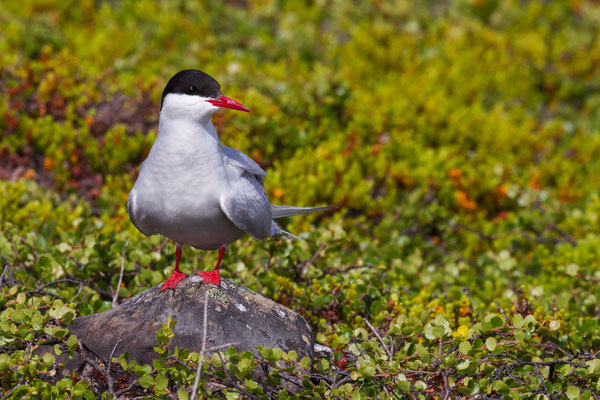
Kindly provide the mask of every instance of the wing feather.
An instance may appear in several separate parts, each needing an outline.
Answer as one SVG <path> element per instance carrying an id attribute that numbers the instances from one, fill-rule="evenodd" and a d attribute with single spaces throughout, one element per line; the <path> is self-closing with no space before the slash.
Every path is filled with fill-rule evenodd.
<path id="1" fill-rule="evenodd" d="M 255 175 L 262 177 L 267 176 L 267 173 L 253 160 L 245 154 L 235 149 L 226 146 L 222 146 L 225 161 L 231 165 L 236 166 L 249 173 Z"/>
<path id="2" fill-rule="evenodd" d="M 234 225 L 257 239 L 265 239 L 271 236 L 271 228 L 272 218 L 270 201 L 265 191 L 262 178 L 266 176 L 266 172 L 248 156 L 234 149 L 223 146 L 224 163 L 229 179 L 229 188 L 221 197 L 220 202 L 221 208 Z"/>

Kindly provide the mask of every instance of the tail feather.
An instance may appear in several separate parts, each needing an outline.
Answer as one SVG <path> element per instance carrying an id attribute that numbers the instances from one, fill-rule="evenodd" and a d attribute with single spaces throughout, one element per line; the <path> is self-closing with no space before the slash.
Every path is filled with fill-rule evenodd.
<path id="1" fill-rule="evenodd" d="M 285 230 L 281 229 L 282 234 L 286 236 L 291 239 L 292 238 L 299 240 L 303 240 L 300 237 L 293 234 Z"/>
<path id="2" fill-rule="evenodd" d="M 303 240 L 301 238 L 287 231 L 282 229 L 273 221 L 271 221 L 271 229 L 270 236 L 278 236 L 283 235 L 289 238 L 294 238 L 299 240 Z"/>
<path id="3" fill-rule="evenodd" d="M 272 218 L 275 219 L 284 217 L 297 215 L 310 213 L 314 212 L 331 210 L 337 208 L 336 206 L 316 207 L 298 207 L 283 205 L 275 205 L 271 204 Z"/>

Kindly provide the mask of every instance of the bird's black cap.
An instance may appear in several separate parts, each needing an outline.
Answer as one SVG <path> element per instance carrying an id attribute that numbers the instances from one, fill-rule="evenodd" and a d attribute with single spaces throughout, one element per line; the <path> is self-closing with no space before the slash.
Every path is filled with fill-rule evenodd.
<path id="1" fill-rule="evenodd" d="M 200 96 L 217 99 L 222 95 L 219 83 L 209 75 L 201 71 L 192 69 L 187 70 L 182 70 L 173 76 L 166 85 L 162 95 L 161 104 L 161 110 L 162 108 L 165 96 L 170 93 L 175 93 Z"/>

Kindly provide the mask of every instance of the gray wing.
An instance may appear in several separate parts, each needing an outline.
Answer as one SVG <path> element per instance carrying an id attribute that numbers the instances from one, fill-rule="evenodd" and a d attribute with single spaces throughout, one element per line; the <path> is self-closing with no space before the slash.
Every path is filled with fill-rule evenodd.
<path id="1" fill-rule="evenodd" d="M 235 149 L 226 146 L 222 146 L 222 149 L 226 163 L 240 168 L 251 174 L 263 177 L 267 176 L 267 173 L 253 160 L 245 154 Z"/>
<path id="2" fill-rule="evenodd" d="M 262 178 L 267 173 L 256 163 L 246 155 L 234 149 L 223 146 L 223 158 L 229 181 L 229 186 L 220 199 L 220 206 L 223 211 L 236 227 L 248 233 L 256 239 L 265 239 L 271 236 L 271 228 L 272 218 L 270 201 L 265 191 Z"/>

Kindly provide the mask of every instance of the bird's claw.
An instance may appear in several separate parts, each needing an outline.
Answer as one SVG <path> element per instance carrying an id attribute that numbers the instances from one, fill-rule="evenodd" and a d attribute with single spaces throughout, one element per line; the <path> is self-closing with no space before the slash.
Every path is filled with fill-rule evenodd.
<path id="1" fill-rule="evenodd" d="M 167 289 L 171 289 L 175 290 L 177 285 L 181 280 L 187 276 L 187 275 L 175 270 L 163 285 L 161 288 L 161 292 Z"/>
<path id="2" fill-rule="evenodd" d="M 217 286 L 221 285 L 220 284 L 220 277 L 218 269 L 215 269 L 211 271 L 202 271 L 197 274 L 203 278 L 201 285 L 202 284 L 204 284 L 211 283 Z"/>

